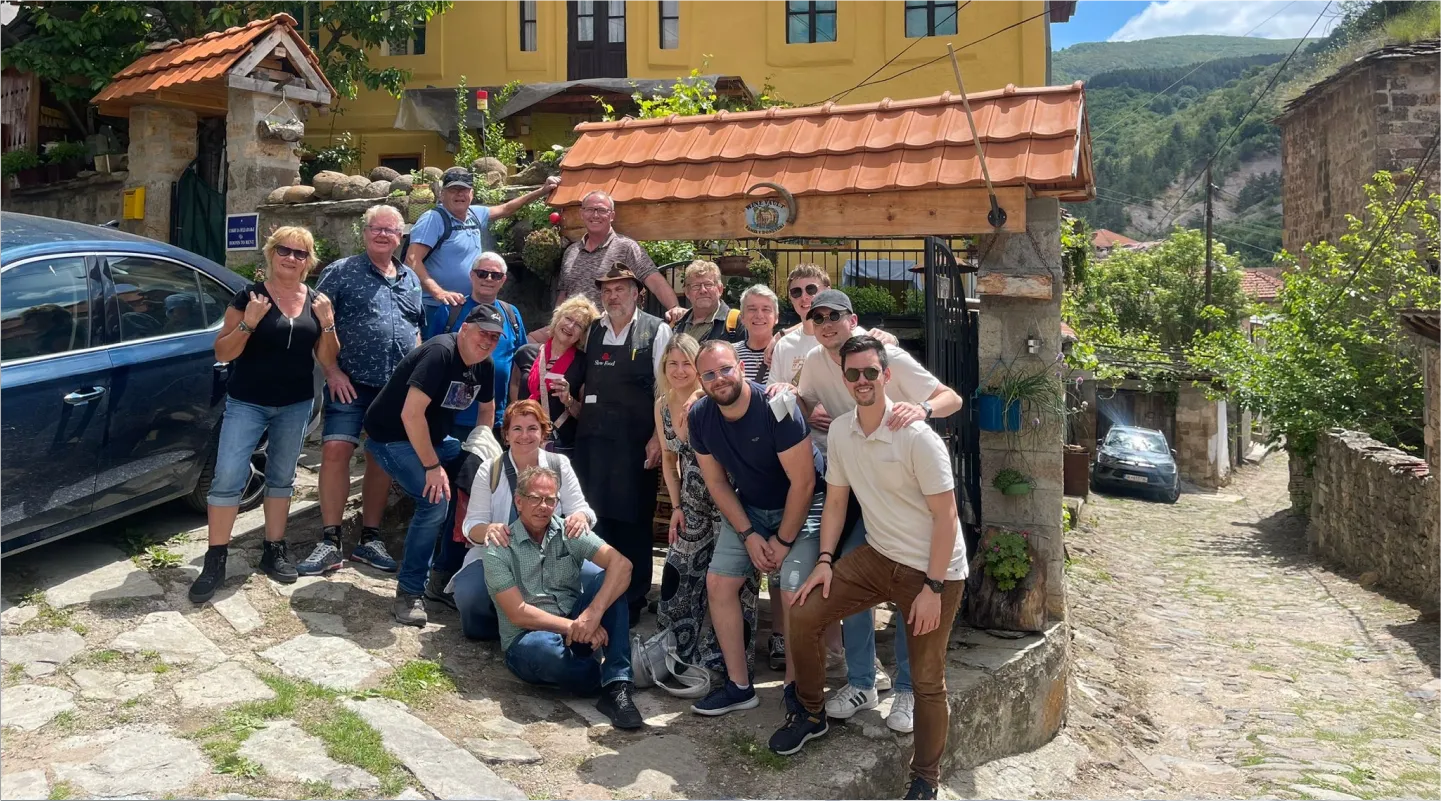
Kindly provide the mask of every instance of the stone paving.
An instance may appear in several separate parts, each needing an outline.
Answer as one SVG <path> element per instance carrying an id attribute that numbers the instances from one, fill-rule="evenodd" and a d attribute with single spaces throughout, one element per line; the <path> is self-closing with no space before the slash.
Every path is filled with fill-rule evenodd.
<path id="1" fill-rule="evenodd" d="M 1280 451 L 1258 467 L 1246 467 L 1219 493 L 1186 493 L 1175 506 L 1138 499 L 1091 495 L 1079 529 L 1068 534 L 1068 588 L 1074 633 L 1072 706 L 1066 736 L 1086 747 L 1075 779 L 1054 788 L 1057 794 L 1078 798 L 1247 797 L 1335 799 L 1441 797 L 1441 728 L 1438 724 L 1438 629 L 1435 617 L 1393 600 L 1317 563 L 1306 551 L 1304 523 L 1288 515 L 1286 454 Z"/>

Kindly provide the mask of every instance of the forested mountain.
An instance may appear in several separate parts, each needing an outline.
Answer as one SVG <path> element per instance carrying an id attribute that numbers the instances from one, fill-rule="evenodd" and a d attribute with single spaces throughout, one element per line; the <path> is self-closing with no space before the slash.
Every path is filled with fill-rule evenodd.
<path id="1" fill-rule="evenodd" d="M 1231 36 L 1195 35 L 1156 38 L 1129 42 L 1097 42 L 1079 43 L 1055 52 L 1052 61 L 1053 83 L 1064 84 L 1078 79 L 1086 80 L 1101 73 L 1136 68 L 1161 68 L 1187 65 L 1213 59 L 1288 53 L 1295 45 L 1296 39 L 1266 39 Z"/>

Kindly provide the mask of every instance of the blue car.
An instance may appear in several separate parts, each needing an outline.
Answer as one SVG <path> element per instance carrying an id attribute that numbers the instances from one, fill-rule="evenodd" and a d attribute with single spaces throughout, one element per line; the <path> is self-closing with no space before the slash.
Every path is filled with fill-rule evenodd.
<path id="1" fill-rule="evenodd" d="M 1119 425 L 1110 428 L 1104 440 L 1099 443 L 1091 478 L 1091 490 L 1106 488 L 1143 491 L 1169 503 L 1176 503 L 1180 494 L 1180 485 L 1174 450 L 1170 449 L 1163 433 L 1157 430 Z"/>
<path id="2" fill-rule="evenodd" d="M 223 409 L 228 366 L 215 361 L 213 345 L 229 302 L 247 280 L 218 264 L 179 248 L 108 228 L 14 213 L 0 213 L 0 450 L 0 553 L 11 554 L 171 500 L 183 499 L 196 510 L 205 511 Z M 252 478 L 242 498 L 242 509 L 258 506 L 263 493 L 264 441 L 252 456 Z"/>

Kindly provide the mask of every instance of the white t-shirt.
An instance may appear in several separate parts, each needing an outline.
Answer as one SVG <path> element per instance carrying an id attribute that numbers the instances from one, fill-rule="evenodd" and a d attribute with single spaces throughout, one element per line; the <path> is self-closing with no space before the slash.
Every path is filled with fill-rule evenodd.
<path id="1" fill-rule="evenodd" d="M 477 470 L 471 488 L 462 530 L 468 534 L 476 527 L 493 522 L 509 522 L 514 500 L 503 469 L 495 493 L 490 490 L 490 478 L 493 460 L 485 460 Z M 561 478 L 557 494 L 560 501 L 554 512 L 565 518 L 578 511 L 586 513 L 592 528 L 596 525 L 597 518 L 584 496 L 575 473 L 566 456 L 541 450 L 538 455 L 538 465 L 556 471 Z M 467 542 L 467 549 L 462 568 L 483 558 L 486 549 Z M 514 460 L 507 451 L 500 455 L 514 466 Z M 449 531 L 442 532 L 441 536 L 451 536 Z"/>
<path id="2" fill-rule="evenodd" d="M 803 327 L 799 327 L 780 337 L 773 348 L 770 369 L 767 376 L 767 384 L 784 383 L 795 383 L 797 372 L 800 370 L 806 356 L 817 344 L 815 337 L 804 333 Z"/>
<path id="3" fill-rule="evenodd" d="M 928 571 L 933 518 L 924 496 L 954 491 L 954 482 L 949 455 L 942 439 L 922 420 L 893 432 L 887 425 L 893 403 L 888 394 L 883 422 L 868 438 L 861 430 L 854 409 L 834 419 L 830 429 L 826 484 L 850 487 L 860 504 L 865 521 L 867 543 L 886 558 L 923 572 Z M 962 580 L 969 574 L 963 532 L 957 518 L 955 543 L 945 581 Z"/>
<path id="4" fill-rule="evenodd" d="M 855 408 L 855 403 L 844 381 L 841 366 L 832 359 L 823 347 L 817 346 L 805 357 L 797 390 L 799 397 L 811 404 L 819 402 L 833 419 Z M 941 383 L 902 348 L 886 344 L 886 352 L 892 379 L 885 387 L 888 400 L 899 402 L 921 403 L 930 397 Z M 827 445 L 819 444 L 824 450 Z"/>

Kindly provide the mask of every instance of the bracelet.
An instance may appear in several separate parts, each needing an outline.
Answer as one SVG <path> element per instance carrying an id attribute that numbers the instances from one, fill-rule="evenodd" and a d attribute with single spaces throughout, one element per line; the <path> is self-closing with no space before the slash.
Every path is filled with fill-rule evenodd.
<path id="1" fill-rule="evenodd" d="M 336 324 L 332 324 L 322 329 L 323 333 L 328 333 L 336 331 Z"/>
<path id="2" fill-rule="evenodd" d="M 822 550 L 817 556 L 828 556 L 834 559 L 834 552 L 827 550 Z"/>
<path id="3" fill-rule="evenodd" d="M 422 465 L 423 471 L 428 472 L 431 470 L 441 467 L 441 462 L 436 462 L 435 464 L 428 466 Z"/>
<path id="4" fill-rule="evenodd" d="M 794 538 L 789 541 L 782 539 L 778 533 L 775 537 L 776 541 L 785 547 L 790 548 L 794 546 L 796 540 Z"/>
<path id="5" fill-rule="evenodd" d="M 249 324 L 242 320 L 237 324 L 237 330 L 242 332 L 249 333 L 253 332 L 254 330 Z"/>
<path id="6" fill-rule="evenodd" d="M 822 561 L 818 556 L 817 563 L 819 565 L 833 565 L 833 558 L 829 558 Z M 829 556 L 827 553 L 822 556 Z"/>

